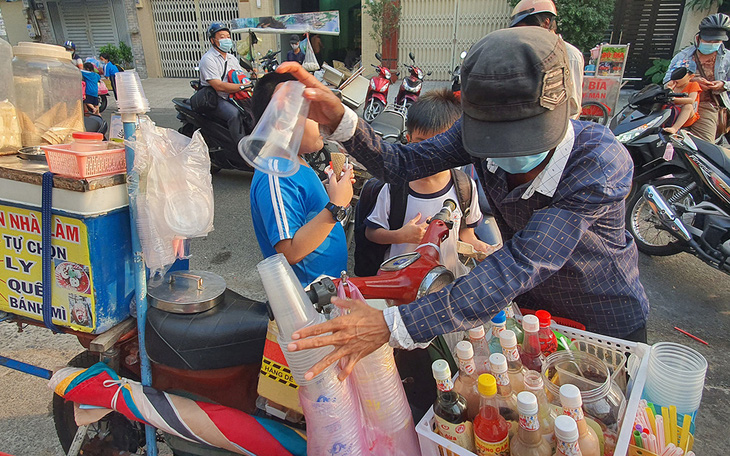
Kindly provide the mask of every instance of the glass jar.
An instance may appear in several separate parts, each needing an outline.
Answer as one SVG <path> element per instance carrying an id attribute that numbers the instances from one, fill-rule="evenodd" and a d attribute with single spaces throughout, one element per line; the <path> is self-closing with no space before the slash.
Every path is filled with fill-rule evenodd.
<path id="1" fill-rule="evenodd" d="M 542 372 L 547 390 L 548 399 L 553 406 L 561 408 L 559 388 L 565 384 L 572 384 L 579 388 L 583 401 L 583 407 L 589 425 L 593 426 L 601 442 L 604 455 L 609 456 L 614 454 L 626 402 L 624 395 L 619 387 L 612 381 L 611 372 L 606 362 L 589 353 L 577 351 L 558 351 L 548 356 L 543 364 Z"/>
<path id="2" fill-rule="evenodd" d="M 70 143 L 72 132 L 84 132 L 81 80 L 80 70 L 72 64 L 69 54 L 63 47 L 40 43 L 20 43 L 13 48 L 14 56 L 12 63 L 19 121 L 22 133 L 22 146 L 28 146 Z"/>
<path id="3" fill-rule="evenodd" d="M 21 148 L 21 131 L 16 112 L 12 68 L 12 47 L 4 39 L 0 39 L 0 155 L 15 153 Z"/>
<path id="4" fill-rule="evenodd" d="M 70 150 L 77 152 L 91 152 L 105 150 L 107 149 L 107 145 L 104 141 L 103 134 L 92 132 L 76 132 L 72 133 L 73 141 L 70 146 Z"/>

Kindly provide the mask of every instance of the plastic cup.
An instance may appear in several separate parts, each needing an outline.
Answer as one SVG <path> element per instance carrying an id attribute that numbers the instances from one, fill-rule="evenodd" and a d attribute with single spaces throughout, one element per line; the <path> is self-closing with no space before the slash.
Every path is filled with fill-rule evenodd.
<path id="1" fill-rule="evenodd" d="M 239 154 L 252 166 L 265 173 L 283 177 L 290 176 L 296 173 L 300 164 L 298 154 L 309 109 L 309 100 L 304 98 L 303 93 L 305 86 L 297 81 L 288 81 L 279 85 L 267 107 L 251 134 L 241 139 L 238 145 Z"/>
<path id="2" fill-rule="evenodd" d="M 668 342 L 663 342 L 654 345 L 650 354 L 645 390 L 643 396 L 651 402 L 664 406 L 675 405 L 680 413 L 691 414 L 698 410 L 701 401 L 707 368 L 707 361 L 698 351 L 682 345 Z"/>
<path id="3" fill-rule="evenodd" d="M 117 105 L 120 113 L 134 113 L 136 114 L 148 112 L 150 109 L 149 103 L 144 93 L 139 74 L 133 70 L 117 73 L 115 77 L 117 96 Z"/>

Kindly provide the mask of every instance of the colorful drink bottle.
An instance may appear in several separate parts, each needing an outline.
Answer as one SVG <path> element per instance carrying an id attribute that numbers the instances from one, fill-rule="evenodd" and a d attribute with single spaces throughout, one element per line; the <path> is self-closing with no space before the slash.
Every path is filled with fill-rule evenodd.
<path id="1" fill-rule="evenodd" d="M 554 423 L 556 416 L 555 410 L 548 402 L 543 380 L 542 375 L 534 371 L 528 371 L 524 376 L 525 391 L 529 391 L 535 395 L 537 399 L 539 409 L 538 414 L 540 421 L 541 431 L 543 435 L 543 439 L 550 444 L 551 448 L 555 448 L 554 429 Z"/>
<path id="2" fill-rule="evenodd" d="M 524 391 L 519 393 L 517 397 L 519 416 L 519 429 L 516 438 L 512 440 L 510 447 L 511 456 L 552 456 L 552 448 L 542 437 L 538 415 L 538 404 L 536 396 L 528 391 Z"/>
<path id="3" fill-rule="evenodd" d="M 522 347 L 521 360 L 524 366 L 529 370 L 541 372 L 544 356 L 541 351 L 539 335 L 540 325 L 538 317 L 534 315 L 524 315 L 523 322 L 524 337 Z"/>
<path id="4" fill-rule="evenodd" d="M 477 384 L 476 366 L 474 360 L 474 354 L 472 346 L 469 341 L 462 341 L 456 344 L 456 349 L 459 366 L 459 375 L 454 382 L 454 391 L 465 397 L 467 404 L 468 420 L 473 420 L 478 413 L 480 399 Z"/>
<path id="5" fill-rule="evenodd" d="M 503 330 L 499 336 L 503 354 L 507 360 L 508 364 L 508 371 L 512 388 L 517 394 L 523 390 L 524 390 L 524 377 L 523 377 L 525 369 L 521 360 L 517 343 L 516 337 L 513 331 L 509 330 Z"/>
<path id="6" fill-rule="evenodd" d="M 468 331 L 469 340 L 473 347 L 477 377 L 483 373 L 490 373 L 489 362 L 489 355 L 490 355 L 488 342 L 486 338 L 486 332 L 483 325 L 480 325 Z"/>
<path id="7" fill-rule="evenodd" d="M 492 318 L 491 323 L 492 328 L 491 331 L 491 337 L 489 340 L 489 348 L 490 354 L 497 353 L 501 353 L 502 351 L 499 337 L 500 333 L 506 329 L 506 317 L 504 311 L 501 311 Z"/>
<path id="8" fill-rule="evenodd" d="M 574 419 L 578 429 L 579 434 L 578 443 L 583 456 L 601 456 L 599 440 L 594 430 L 587 424 L 582 407 L 582 398 L 579 390 L 575 385 L 569 384 L 560 386 L 560 396 L 564 414 Z"/>
<path id="9" fill-rule="evenodd" d="M 474 451 L 474 437 L 472 424 L 468 419 L 466 399 L 453 390 L 453 384 L 448 363 L 444 360 L 435 360 L 432 365 L 432 372 L 438 388 L 438 397 L 433 407 L 438 434 L 450 441 L 470 451 Z"/>
<path id="10" fill-rule="evenodd" d="M 578 443 L 579 437 L 578 428 L 576 422 L 570 417 L 566 415 L 562 415 L 555 419 L 555 431 L 557 443 L 555 456 L 583 456 Z"/>
<path id="11" fill-rule="evenodd" d="M 539 320 L 540 326 L 539 332 L 540 346 L 543 355 L 547 356 L 556 351 L 557 351 L 557 338 L 550 327 L 552 323 L 551 314 L 544 310 L 540 310 L 535 313 Z"/>
<path id="12" fill-rule="evenodd" d="M 513 392 L 508 373 L 508 367 L 506 358 L 503 354 L 495 353 L 490 356 L 490 360 L 491 368 L 497 384 L 498 393 L 496 397 L 500 413 L 511 426 L 510 437 L 513 437 L 517 430 L 518 426 L 519 415 L 517 409 L 517 400 L 516 393 Z"/>
<path id="13" fill-rule="evenodd" d="M 498 406 L 496 401 L 497 389 L 496 379 L 491 374 L 481 374 L 478 380 L 479 393 L 481 398 L 480 403 L 480 411 L 474 421 L 474 437 L 477 455 L 482 456 L 509 456 L 509 434 L 510 426 L 499 413 Z"/>
<path id="14" fill-rule="evenodd" d="M 515 334 L 519 345 L 523 345 L 523 329 L 519 322 L 515 319 L 515 311 L 516 303 L 510 302 L 504 309 L 506 317 L 506 329 L 512 330 Z"/>

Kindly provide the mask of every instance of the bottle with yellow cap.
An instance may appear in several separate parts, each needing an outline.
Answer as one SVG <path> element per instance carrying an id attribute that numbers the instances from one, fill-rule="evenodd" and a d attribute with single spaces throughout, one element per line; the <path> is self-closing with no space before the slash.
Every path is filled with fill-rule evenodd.
<path id="1" fill-rule="evenodd" d="M 479 413 L 474 421 L 474 437 L 477 455 L 482 456 L 507 456 L 510 454 L 509 445 L 509 436 L 510 426 L 502 416 L 499 411 L 497 400 L 497 385 L 495 377 L 490 374 L 481 374 L 478 379 L 478 387 L 480 395 L 480 408 Z"/>
<path id="2" fill-rule="evenodd" d="M 433 407 L 438 434 L 450 441 L 470 451 L 474 452 L 474 443 L 472 423 L 468 419 L 466 398 L 453 390 L 454 385 L 448 363 L 443 358 L 432 362 L 432 372 L 438 388 L 438 395 Z"/>

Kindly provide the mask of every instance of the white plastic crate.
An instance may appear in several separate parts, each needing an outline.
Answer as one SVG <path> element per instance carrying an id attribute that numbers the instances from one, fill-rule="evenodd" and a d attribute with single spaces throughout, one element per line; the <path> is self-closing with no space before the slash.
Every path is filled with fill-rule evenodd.
<path id="1" fill-rule="evenodd" d="M 646 380 L 649 359 L 650 345 L 628 341 L 584 331 L 553 323 L 552 328 L 572 339 L 583 340 L 608 348 L 616 349 L 636 355 L 639 359 L 639 366 L 633 374 L 627 388 L 627 400 L 617 442 L 615 456 L 623 456 L 627 454 L 631 435 L 632 435 L 634 418 L 636 414 Z M 447 440 L 434 432 L 434 414 L 432 406 L 420 421 L 416 427 L 421 448 L 422 456 L 476 456 L 475 454 Z"/>

